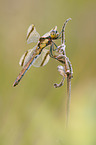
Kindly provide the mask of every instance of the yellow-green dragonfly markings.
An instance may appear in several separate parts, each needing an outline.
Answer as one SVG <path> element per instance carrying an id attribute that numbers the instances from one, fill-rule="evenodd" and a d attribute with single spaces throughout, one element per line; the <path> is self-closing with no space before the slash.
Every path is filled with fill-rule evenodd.
<path id="1" fill-rule="evenodd" d="M 54 44 L 56 47 L 56 44 L 52 41 L 60 38 L 60 35 L 57 30 L 57 26 L 56 26 L 47 33 L 40 37 L 39 33 L 36 30 L 35 26 L 33 24 L 31 25 L 30 25 L 27 32 L 27 36 L 26 39 L 28 44 L 34 42 L 38 44 L 33 48 L 26 51 L 22 56 L 19 63 L 23 68 L 16 79 L 13 85 L 15 87 L 20 81 L 25 74 L 26 72 L 30 67 L 32 65 L 36 67 L 38 67 L 43 66 L 47 64 L 50 58 L 50 55 L 52 58 L 52 54 L 49 54 L 52 52 L 53 46 Z M 45 47 L 49 46 L 50 44 L 50 50 L 44 49 Z"/>

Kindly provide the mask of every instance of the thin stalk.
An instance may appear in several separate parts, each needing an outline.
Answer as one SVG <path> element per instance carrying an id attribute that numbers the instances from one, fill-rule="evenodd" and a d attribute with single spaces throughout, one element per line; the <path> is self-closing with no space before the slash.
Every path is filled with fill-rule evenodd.
<path id="1" fill-rule="evenodd" d="M 66 128 L 68 126 L 69 116 L 70 105 L 71 97 L 71 78 L 69 76 L 69 71 L 70 73 L 68 63 L 66 59 L 66 57 L 65 58 L 64 62 L 65 60 L 65 68 L 67 76 L 67 100 L 66 113 Z M 65 46 L 66 48 L 65 41 L 65 27 L 68 21 L 72 19 L 70 18 L 66 20 L 62 28 L 62 33 L 61 44 L 63 45 L 64 49 L 64 54 L 62 55 L 64 55 L 67 56 L 66 55 Z"/>
<path id="2" fill-rule="evenodd" d="M 67 99 L 66 112 L 66 127 L 68 127 L 68 123 L 69 119 L 70 108 L 71 96 L 71 79 L 67 74 Z"/>

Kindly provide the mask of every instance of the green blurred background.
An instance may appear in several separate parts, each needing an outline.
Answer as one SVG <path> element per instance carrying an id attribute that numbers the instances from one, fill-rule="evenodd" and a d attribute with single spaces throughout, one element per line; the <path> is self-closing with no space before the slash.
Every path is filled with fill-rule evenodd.
<path id="1" fill-rule="evenodd" d="M 94 0 L 52 0 L 29 0 L 25 1 L 21 0 L 0 0 L 0 145 L 96 145 L 96 77 L 96 9 L 96 1 Z M 51 58 L 49 62 L 46 66 L 39 68 L 32 67 L 26 74 L 20 83 L 16 88 L 13 88 L 12 85 L 21 70 L 21 68 L 18 63 L 21 56 L 26 50 L 32 48 L 34 44 L 27 45 L 26 40 L 26 35 L 27 29 L 31 23 L 35 24 L 37 30 L 41 36 L 57 24 L 59 33 L 65 20 L 70 17 L 73 19 L 66 25 L 66 51 L 67 55 L 72 63 L 74 72 L 74 77 L 72 80 L 72 88 L 71 97 L 70 116 L 69 125 L 68 129 L 65 128 L 66 112 L 66 101 L 67 97 L 66 88 L 66 80 L 63 87 L 56 89 L 53 86 L 54 83 L 60 83 L 61 77 L 57 71 L 57 66 L 61 64 Z"/>

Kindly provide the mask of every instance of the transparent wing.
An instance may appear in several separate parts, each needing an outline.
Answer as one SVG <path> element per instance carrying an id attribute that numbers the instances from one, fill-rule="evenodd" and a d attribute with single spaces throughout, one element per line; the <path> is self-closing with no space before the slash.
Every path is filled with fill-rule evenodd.
<path id="1" fill-rule="evenodd" d="M 36 48 L 36 46 L 33 48 L 28 50 L 24 53 L 20 59 L 19 64 L 19 65 L 24 67 L 28 62 L 31 58 L 33 54 L 33 52 Z"/>
<path id="2" fill-rule="evenodd" d="M 36 58 L 32 65 L 36 67 L 38 67 L 43 66 L 47 64 L 50 58 L 49 54 L 49 50 L 45 49 L 43 49 L 41 54 Z M 24 53 L 20 59 L 19 64 L 20 66 L 24 67 L 29 61 L 32 57 L 33 53 L 36 48 L 36 46 L 32 49 L 30 49 Z"/>
<path id="3" fill-rule="evenodd" d="M 34 67 L 38 67 L 43 66 L 47 64 L 50 58 L 49 54 L 49 50 L 45 49 L 43 49 L 41 55 L 40 53 L 40 57 L 39 55 L 38 58 L 34 61 L 33 65 Z"/>
<path id="4" fill-rule="evenodd" d="M 50 32 L 54 30 L 56 31 L 57 30 L 57 26 L 54 27 L 48 32 L 42 36 L 42 38 L 46 38 L 46 37 L 50 36 Z"/>
<path id="5" fill-rule="evenodd" d="M 37 43 L 40 37 L 39 33 L 37 32 L 35 26 L 32 24 L 31 24 L 28 29 L 27 32 L 27 34 L 26 39 L 28 44 L 33 42 Z"/>

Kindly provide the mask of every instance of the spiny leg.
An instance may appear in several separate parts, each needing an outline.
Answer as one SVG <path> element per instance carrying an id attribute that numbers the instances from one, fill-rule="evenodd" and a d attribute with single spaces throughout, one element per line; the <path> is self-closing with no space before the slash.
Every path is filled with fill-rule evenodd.
<path id="1" fill-rule="evenodd" d="M 63 45 L 57 46 L 56 43 L 52 41 L 52 46 L 53 44 L 52 49 L 52 51 L 56 51 L 59 52 L 59 51 L 62 46 Z M 56 48 L 54 48 L 55 45 Z"/>
<path id="2" fill-rule="evenodd" d="M 58 50 L 58 46 L 54 43 L 52 42 L 51 46 L 50 47 L 50 51 L 49 56 L 52 58 L 57 59 L 55 55 L 53 55 L 53 51 L 57 50 L 55 49 L 54 48 L 54 44 L 57 48 Z"/>
<path id="3" fill-rule="evenodd" d="M 50 47 L 50 51 L 49 55 L 51 58 L 55 58 L 54 57 L 52 52 L 54 48 L 53 42 Z"/>
<path id="4" fill-rule="evenodd" d="M 56 48 L 55 50 L 53 46 L 52 50 L 54 51 L 58 50 L 58 47 L 55 42 L 52 41 L 52 42 Z"/>
<path id="5" fill-rule="evenodd" d="M 59 34 L 57 39 L 61 39 L 60 34 L 61 36 L 62 30 Z"/>
<path id="6" fill-rule="evenodd" d="M 58 55 L 53 55 L 53 51 L 57 52 L 58 54 L 61 54 L 59 56 L 63 55 L 63 50 L 62 47 L 64 47 L 61 45 L 60 46 L 57 46 L 54 42 L 52 42 L 51 46 L 50 46 L 50 54 L 49 54 L 51 58 L 57 59 L 58 58 Z M 56 49 L 54 49 L 54 46 L 56 47 Z M 57 57 L 57 58 L 56 58 Z"/>

